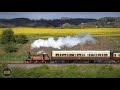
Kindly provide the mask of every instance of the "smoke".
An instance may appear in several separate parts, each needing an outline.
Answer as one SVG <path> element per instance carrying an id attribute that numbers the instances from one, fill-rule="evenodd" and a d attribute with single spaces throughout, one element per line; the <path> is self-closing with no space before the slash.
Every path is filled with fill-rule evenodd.
<path id="1" fill-rule="evenodd" d="M 70 47 L 72 47 L 78 44 L 83 45 L 88 41 L 93 42 L 91 43 L 95 43 L 95 40 L 94 39 L 89 33 L 84 36 L 83 37 L 82 33 L 80 33 L 78 34 L 73 37 L 69 36 L 65 37 L 60 37 L 56 40 L 53 38 L 48 38 L 48 40 L 40 39 L 34 41 L 31 45 L 31 49 L 35 48 L 46 47 L 50 47 L 60 49 L 65 46 Z"/>

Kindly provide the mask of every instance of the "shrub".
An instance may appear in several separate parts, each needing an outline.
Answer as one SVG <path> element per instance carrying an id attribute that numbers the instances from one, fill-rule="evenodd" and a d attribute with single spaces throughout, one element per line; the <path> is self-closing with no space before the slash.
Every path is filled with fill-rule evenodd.
<path id="1" fill-rule="evenodd" d="M 4 44 L 12 42 L 14 42 L 15 38 L 14 40 L 14 33 L 11 29 L 7 29 L 5 30 L 4 30 L 1 36 L 1 43 Z"/>
<path id="2" fill-rule="evenodd" d="M 23 44 L 28 42 L 28 40 L 26 36 L 22 34 L 18 35 L 15 35 L 15 42 L 18 43 L 19 43 Z"/>
<path id="3" fill-rule="evenodd" d="M 18 49 L 14 46 L 17 46 L 13 43 L 8 43 L 4 45 L 4 48 L 7 53 L 16 52 L 17 50 Z"/>

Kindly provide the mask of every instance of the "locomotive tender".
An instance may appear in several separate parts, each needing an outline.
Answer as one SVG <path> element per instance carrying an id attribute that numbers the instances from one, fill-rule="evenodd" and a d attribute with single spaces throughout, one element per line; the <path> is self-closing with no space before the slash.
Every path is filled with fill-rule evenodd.
<path id="1" fill-rule="evenodd" d="M 112 63 L 110 62 L 119 63 L 120 61 L 120 53 L 112 53 L 112 52 L 108 50 L 102 51 L 86 51 L 75 50 L 71 51 L 52 51 L 51 53 L 51 57 L 50 59 L 48 54 L 43 52 L 38 54 L 39 55 L 30 55 L 29 53 L 29 56 L 27 60 L 26 59 L 26 63 Z"/>

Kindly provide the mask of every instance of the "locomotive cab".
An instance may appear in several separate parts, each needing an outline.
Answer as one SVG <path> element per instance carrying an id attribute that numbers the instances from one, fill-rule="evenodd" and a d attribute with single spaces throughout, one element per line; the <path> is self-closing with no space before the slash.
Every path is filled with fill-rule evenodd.
<path id="1" fill-rule="evenodd" d="M 43 60 L 49 60 L 49 57 L 47 53 L 42 53 Z"/>

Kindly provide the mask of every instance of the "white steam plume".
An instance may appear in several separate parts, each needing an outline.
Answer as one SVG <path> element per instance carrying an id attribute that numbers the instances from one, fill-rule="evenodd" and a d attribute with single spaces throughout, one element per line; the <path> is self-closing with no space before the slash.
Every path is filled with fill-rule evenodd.
<path id="1" fill-rule="evenodd" d="M 82 44 L 82 45 L 86 43 L 88 41 L 92 41 L 90 42 L 95 43 L 95 41 L 93 37 L 88 33 L 88 34 L 85 35 L 87 36 L 81 37 L 82 35 L 80 32 L 79 34 L 73 37 L 69 36 L 65 37 L 60 37 L 56 40 L 53 38 L 48 38 L 48 40 L 40 39 L 34 41 L 31 45 L 31 49 L 35 48 L 46 47 L 50 47 L 60 49 L 65 46 L 70 47 L 72 47 L 78 44 Z"/>

